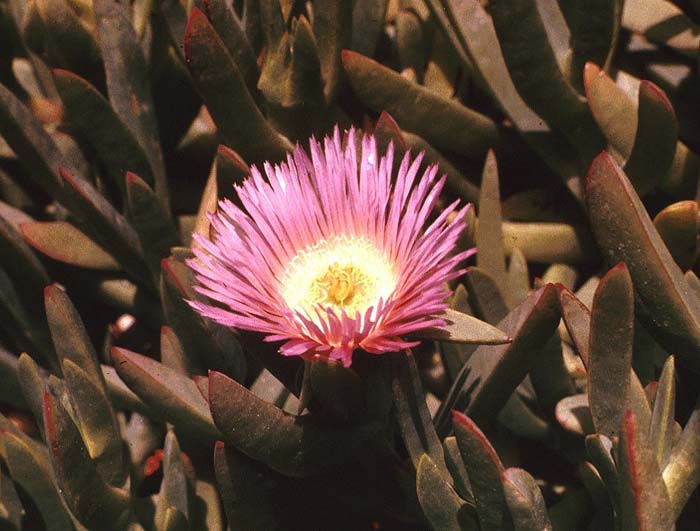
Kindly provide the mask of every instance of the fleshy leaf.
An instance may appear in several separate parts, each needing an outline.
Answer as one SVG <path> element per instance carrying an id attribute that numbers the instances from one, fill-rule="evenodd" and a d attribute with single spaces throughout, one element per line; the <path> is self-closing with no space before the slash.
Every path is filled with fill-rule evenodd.
<path id="1" fill-rule="evenodd" d="M 638 295 L 649 316 L 650 332 L 668 349 L 677 353 L 679 361 L 695 369 L 700 366 L 700 300 L 693 295 L 682 273 L 671 256 L 653 225 L 646 210 L 625 175 L 607 153 L 603 153 L 594 160 L 588 173 L 586 186 L 589 217 L 594 234 L 603 254 L 609 262 L 623 261 L 627 264 Z"/>
<path id="2" fill-rule="evenodd" d="M 588 389 L 591 413 L 597 432 L 610 437 L 617 435 L 621 427 L 629 394 L 629 377 L 631 366 L 634 317 L 634 296 L 632 282 L 628 271 L 623 263 L 610 270 L 601 280 L 595 295 L 591 314 L 590 337 L 590 349 L 588 369 Z"/>
<path id="3" fill-rule="evenodd" d="M 456 343 L 497 345 L 509 343 L 511 340 L 504 332 L 493 326 L 470 315 L 451 309 L 446 309 L 444 317 L 448 324 L 442 327 L 434 327 L 419 331 L 411 335 L 419 338 Z"/>
<path id="4" fill-rule="evenodd" d="M 532 476 L 523 469 L 515 468 L 509 468 L 502 473 L 503 492 L 513 521 L 513 526 L 516 531 L 552 531 L 553 527 L 550 521 L 542 494 L 539 487 Z"/>

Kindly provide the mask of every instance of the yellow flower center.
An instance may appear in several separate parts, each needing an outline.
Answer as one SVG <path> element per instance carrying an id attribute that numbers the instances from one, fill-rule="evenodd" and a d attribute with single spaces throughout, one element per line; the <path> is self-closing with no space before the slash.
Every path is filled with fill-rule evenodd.
<path id="1" fill-rule="evenodd" d="M 354 317 L 356 312 L 363 314 L 371 306 L 375 306 L 380 298 L 387 299 L 395 288 L 397 280 L 393 266 L 384 254 L 366 239 L 337 236 L 332 239 L 322 241 L 298 252 L 286 268 L 282 280 L 282 296 L 291 309 L 304 311 L 312 320 L 319 321 L 314 309 L 319 306 L 332 309 L 338 313 L 344 309 L 350 317 Z"/>

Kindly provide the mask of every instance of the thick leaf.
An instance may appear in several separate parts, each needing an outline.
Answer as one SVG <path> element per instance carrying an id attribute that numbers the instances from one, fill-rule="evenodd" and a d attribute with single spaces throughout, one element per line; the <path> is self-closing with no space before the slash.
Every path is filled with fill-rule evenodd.
<path id="1" fill-rule="evenodd" d="M 622 495 L 621 490 L 622 487 L 615 460 L 612 454 L 613 443 L 604 435 L 596 434 L 587 436 L 585 441 L 587 454 L 590 460 L 595 466 L 596 469 L 605 485 L 611 503 L 617 515 L 621 514 Z"/>
<path id="2" fill-rule="evenodd" d="M 49 222 L 35 222 L 23 223 L 20 227 L 24 238 L 31 246 L 53 259 L 73 266 L 108 271 L 117 271 L 121 269 L 119 262 L 110 254 L 72 224 L 62 221 L 51 221 Z"/>
<path id="3" fill-rule="evenodd" d="M 160 274 L 160 261 L 169 255 L 171 247 L 179 243 L 179 239 L 168 210 L 164 210 L 155 193 L 139 176 L 131 172 L 126 172 L 126 211 L 127 219 L 137 233 L 144 251 L 145 258 L 153 275 L 157 278 Z"/>
<path id="4" fill-rule="evenodd" d="M 122 215 L 116 211 L 109 201 L 101 194 L 86 180 L 77 178 L 62 166 L 59 171 L 63 182 L 63 189 L 66 196 L 66 204 L 70 206 L 71 214 L 75 216 L 83 232 L 113 256 L 118 257 L 120 265 L 136 279 L 148 287 L 152 286 L 149 273 L 143 258 L 143 252 L 137 234 Z"/>
<path id="5" fill-rule="evenodd" d="M 700 408 L 696 406 L 671 453 L 668 464 L 663 471 L 663 480 L 667 488 L 670 499 L 673 519 L 677 519 L 689 499 L 700 482 Z"/>
<path id="6" fill-rule="evenodd" d="M 586 189 L 591 226 L 603 255 L 611 262 L 624 261 L 628 267 L 639 297 L 648 314 L 652 333 L 664 347 L 677 353 L 679 361 L 696 369 L 700 367 L 700 300 L 692 294 L 687 282 L 665 246 L 628 179 L 607 153 L 603 153 L 595 159 L 588 174 Z"/>
<path id="7" fill-rule="evenodd" d="M 207 105 L 208 109 L 217 125 L 219 132 L 228 146 L 240 153 L 247 161 L 259 163 L 265 160 L 277 161 L 283 159 L 291 146 L 287 140 L 279 136 L 265 120 L 247 89 L 240 72 L 223 43 L 203 13 L 196 8 L 192 11 L 187 27 L 184 44 L 187 61 L 195 86 Z"/>
<path id="8" fill-rule="evenodd" d="M 494 325 L 501 321 L 508 313 L 508 309 L 501 291 L 497 283 L 488 273 L 477 267 L 472 267 L 467 270 L 465 278 L 465 286 L 467 291 L 469 304 L 477 315 L 487 322 Z"/>
<path id="9" fill-rule="evenodd" d="M 496 125 L 487 117 L 452 100 L 446 99 L 421 86 L 414 83 L 371 59 L 345 49 L 343 53 L 343 66 L 355 93 L 366 105 L 376 112 L 387 111 L 394 117 L 402 129 L 416 133 L 438 148 L 465 155 L 472 158 L 481 159 L 498 140 L 498 131 Z"/>
<path id="10" fill-rule="evenodd" d="M 588 373 L 588 391 L 592 418 L 597 432 L 610 438 L 619 434 L 629 395 L 629 377 L 631 366 L 634 319 L 634 295 L 632 283 L 629 273 L 624 264 L 620 264 L 608 272 L 601 280 L 595 295 L 591 316 Z"/>
<path id="11" fill-rule="evenodd" d="M 121 121 L 132 133 L 148 159 L 154 180 L 154 187 L 164 209 L 169 210 L 167 183 L 164 162 L 160 144 L 148 68 L 137 36 L 125 6 L 116 0 L 96 0 L 94 6 L 97 38 L 104 62 L 109 100 L 114 110 Z"/>
<path id="12" fill-rule="evenodd" d="M 373 57 L 378 43 L 382 28 L 382 23 L 384 19 L 388 3 L 388 0 L 356 0 L 353 12 L 351 42 L 350 48 L 355 51 L 369 57 Z"/>
<path id="13" fill-rule="evenodd" d="M 0 438 L 0 444 L 3 448 L 5 460 L 13 480 L 27 492 L 41 514 L 42 519 L 48 531 L 71 531 L 75 528 L 67 508 L 54 481 L 48 454 L 45 449 L 29 443 L 21 436 L 5 431 Z"/>
<path id="14" fill-rule="evenodd" d="M 637 138 L 639 110 L 635 107 L 635 102 L 603 71 L 593 63 L 587 63 L 584 73 L 584 82 L 588 104 L 597 123 L 608 141 L 610 150 L 622 160 L 627 160 L 631 154 Z M 687 195 L 695 186 L 700 165 L 700 159 L 681 142 L 677 142 L 671 166 L 665 174 L 661 175 L 659 185 L 665 191 L 674 195 Z M 664 98 L 659 96 L 655 90 L 647 90 L 644 99 L 648 110 L 665 113 L 666 129 L 672 126 L 672 120 L 668 113 L 668 107 L 664 102 Z M 655 134 L 655 123 L 650 128 L 646 126 L 645 131 L 639 131 L 640 138 Z M 645 121 L 649 119 L 654 113 L 645 114 Z"/>
<path id="15" fill-rule="evenodd" d="M 675 394 L 675 366 L 673 356 L 669 356 L 665 364 L 659 380 L 654 402 L 648 437 L 649 443 L 653 451 L 659 469 L 663 470 L 667 464 L 671 454 L 674 436 Z M 640 429 L 644 429 L 644 425 L 640 425 Z"/>
<path id="16" fill-rule="evenodd" d="M 464 529 L 478 529 L 477 522 L 463 512 L 464 503 L 446 480 L 444 475 L 426 453 L 421 455 L 416 472 L 416 488 L 419 504 L 434 530 L 457 531 Z M 466 525 L 461 524 L 466 519 Z"/>
<path id="17" fill-rule="evenodd" d="M 242 382 L 246 371 L 246 361 L 238 337 L 228 329 L 209 321 L 205 321 L 186 301 L 199 298 L 193 289 L 194 275 L 191 269 L 184 264 L 184 257 L 172 256 L 161 261 L 162 273 L 160 287 L 161 297 L 166 321 L 173 329 L 181 342 L 187 356 L 192 359 L 201 359 L 203 368 L 219 370 Z"/>
<path id="18" fill-rule="evenodd" d="M 568 289 L 561 285 L 557 285 L 562 318 L 576 351 L 583 362 L 587 369 L 590 362 L 590 312 L 586 306 Z"/>
<path id="19" fill-rule="evenodd" d="M 327 102 L 332 102 L 335 98 L 342 72 L 341 63 L 341 50 L 350 46 L 351 27 L 350 22 L 352 17 L 354 1 L 350 0 L 320 0 L 314 5 L 313 16 L 314 23 L 313 28 L 318 44 L 322 75 L 325 83 L 324 92 Z"/>
<path id="20" fill-rule="evenodd" d="M 506 286 L 506 265 L 503 245 L 502 220 L 497 162 L 493 151 L 489 149 L 483 169 L 479 200 L 479 221 L 477 225 L 475 234 L 477 247 L 480 251 L 477 255 L 477 265 L 491 275 L 497 284 L 502 286 Z"/>
<path id="21" fill-rule="evenodd" d="M 502 227 L 504 248 L 506 255 L 510 255 L 513 248 L 518 248 L 529 262 L 578 264 L 595 262 L 598 258 L 596 249 L 590 234 L 584 227 L 562 223 L 522 222 L 503 222 Z"/>
<path id="22" fill-rule="evenodd" d="M 511 340 L 504 332 L 493 326 L 470 315 L 451 309 L 446 309 L 444 317 L 448 324 L 442 327 L 434 327 L 415 332 L 412 336 L 423 339 L 431 339 L 453 343 L 497 345 L 509 343 Z"/>
<path id="23" fill-rule="evenodd" d="M 530 281 L 527 260 L 518 248 L 515 246 L 512 250 L 507 273 L 507 282 L 506 297 L 509 308 L 515 307 L 526 298 L 530 290 Z"/>
<path id="24" fill-rule="evenodd" d="M 65 70 L 53 70 L 53 77 L 64 108 L 64 119 L 72 130 L 93 147 L 111 179 L 124 191 L 125 185 L 124 175 L 128 170 L 143 176 L 150 183 L 154 183 L 154 176 L 147 156 L 128 127 L 116 113 L 107 99 L 94 87 L 85 80 L 73 73 Z"/>
<path id="25" fill-rule="evenodd" d="M 88 528 L 97 530 L 110 529 L 124 525 L 129 518 L 129 492 L 107 485 L 99 474 L 84 445 L 77 428 L 68 413 L 57 399 L 47 392 L 45 396 L 44 405 L 45 430 L 51 454 L 53 470 L 63 496 L 76 518 Z"/>
<path id="26" fill-rule="evenodd" d="M 221 0 L 211 0 L 207 1 L 197 2 L 197 7 L 204 11 L 240 72 L 251 94 L 255 95 L 259 74 L 259 69 L 255 53 L 245 34 L 243 26 L 228 2 Z M 185 35 L 183 30 L 180 36 Z"/>
<path id="27" fill-rule="evenodd" d="M 214 424 L 207 403 L 192 380 L 151 359 L 115 346 L 112 350 L 113 363 L 119 375 L 126 383 L 161 419 L 170 422 L 180 429 L 190 431 L 200 437 L 211 440 L 221 437 Z"/>
<path id="28" fill-rule="evenodd" d="M 193 501 L 194 492 L 186 473 L 179 445 L 174 433 L 170 430 L 166 436 L 163 451 L 163 480 L 161 484 L 156 507 L 155 521 L 157 529 L 171 529 L 168 523 L 170 508 L 174 509 L 183 516 L 185 524 L 195 516 L 191 512 Z"/>
<path id="29" fill-rule="evenodd" d="M 667 174 L 675 155 L 678 136 L 678 123 L 671 103 L 661 89 L 649 81 L 642 81 L 640 85 L 637 129 L 633 147 L 625 166 L 625 172 L 640 195 L 644 195 L 654 187 Z"/>
<path id="30" fill-rule="evenodd" d="M 100 84 L 104 83 L 104 77 L 101 56 L 93 35 L 86 25 L 82 22 L 69 2 L 62 0 L 38 0 L 35 4 L 43 25 L 44 34 L 47 40 L 47 51 L 52 64 L 62 66 L 94 80 Z"/>
<path id="31" fill-rule="evenodd" d="M 503 491 L 513 522 L 513 526 L 516 531 L 553 531 L 553 526 L 549 519 L 546 506 L 539 487 L 532 476 L 522 469 L 516 468 L 508 468 L 502 474 Z"/>
<path id="32" fill-rule="evenodd" d="M 393 356 L 393 376 L 392 387 L 397 421 L 408 453 L 416 470 L 423 455 L 428 455 L 431 460 L 431 464 L 436 467 L 445 478 L 449 477 L 445 462 L 443 448 L 435 430 L 426 402 L 417 366 L 413 355 L 409 350 L 404 353 Z"/>
<path id="33" fill-rule="evenodd" d="M 455 490 L 460 497 L 472 505 L 474 504 L 474 497 L 471 485 L 466 468 L 461 456 L 455 435 L 443 439 L 443 446 L 446 464 L 454 483 Z"/>
<path id="34" fill-rule="evenodd" d="M 655 458 L 646 436 L 646 428 L 638 425 L 632 412 L 628 411 L 625 415 L 620 438 L 618 464 L 619 462 L 620 481 L 622 497 L 621 518 L 623 529 L 643 531 L 658 531 L 674 529 L 674 517 L 668 492 Z"/>
<path id="35" fill-rule="evenodd" d="M 499 328 L 513 338 L 512 343 L 501 346 L 481 346 L 472 355 L 461 371 L 442 405 L 435 422 L 439 431 L 444 432 L 446 417 L 445 410 L 458 408 L 478 422 L 488 422 L 499 412 L 515 389 L 535 362 L 535 353 L 549 339 L 556 328 L 560 317 L 554 285 L 548 285 L 534 292 L 499 324 Z"/>
<path id="36" fill-rule="evenodd" d="M 0 135 L 8 144 L 26 169 L 29 176 L 50 195 L 58 198 L 62 197 L 62 188 L 61 181 L 58 175 L 58 165 L 67 164 L 63 155 L 49 134 L 44 130 L 42 125 L 38 120 L 9 89 L 0 83 Z"/>
<path id="37" fill-rule="evenodd" d="M 564 398 L 556 405 L 555 414 L 557 420 L 563 428 L 572 433 L 579 435 L 587 435 L 595 432 L 589 406 L 587 394 L 578 394 Z"/>
<path id="38" fill-rule="evenodd" d="M 96 464 L 101 476 L 110 484 L 116 486 L 122 486 L 126 478 L 126 466 L 123 461 L 124 455 L 124 450 L 116 417 L 104 386 L 95 383 L 82 368 L 69 359 L 63 359 L 63 366 L 64 379 L 73 411 L 84 443 L 92 459 Z"/>
<path id="39" fill-rule="evenodd" d="M 603 66 L 607 70 L 612 60 L 613 53 L 616 47 L 621 21 L 623 0 L 597 0 L 593 2 L 575 1 L 573 9 L 576 22 L 572 28 L 572 49 L 571 66 L 572 76 L 577 86 L 582 82 L 582 75 L 586 62 L 590 61 Z"/>
<path id="40" fill-rule="evenodd" d="M 367 409 L 365 398 L 364 382 L 353 369 L 344 367 L 342 363 L 327 359 L 319 358 L 311 361 L 309 371 L 309 377 L 313 398 L 317 399 L 321 405 L 324 415 L 341 424 L 347 424 L 361 419 L 366 415 Z"/>
<path id="41" fill-rule="evenodd" d="M 501 476 L 505 470 L 496 452 L 485 436 L 474 422 L 468 417 L 458 412 L 453 412 L 453 422 L 456 439 L 467 471 L 474 495 L 478 519 L 482 531 L 495 530 L 501 530 L 506 516 L 506 508 Z"/>
<path id="42" fill-rule="evenodd" d="M 275 511 L 276 501 L 269 487 L 273 480 L 271 472 L 260 464 L 255 462 L 228 445 L 218 441 L 215 446 L 214 453 L 214 468 L 219 492 L 221 496 L 229 525 L 234 529 L 244 529 L 254 531 L 273 531 L 279 528 Z"/>
<path id="43" fill-rule="evenodd" d="M 498 0 L 490 2 L 488 6 L 510 76 L 518 92 L 528 105 L 554 128 L 559 129 L 566 133 L 579 150 L 584 164 L 603 148 L 603 139 L 588 109 L 572 86 L 568 84 L 559 67 L 547 36 L 544 25 L 535 0 Z"/>
<path id="44" fill-rule="evenodd" d="M 214 421 L 225 437 L 235 448 L 253 459 L 261 461 L 274 470 L 290 476 L 301 477 L 316 474 L 350 462 L 369 450 L 373 439 L 377 437 L 377 427 L 370 425 L 347 428 L 337 428 L 322 426 L 311 415 L 297 416 L 289 415 L 273 405 L 261 400 L 235 381 L 218 372 L 211 372 L 209 379 L 209 402 Z"/>
<path id="45" fill-rule="evenodd" d="M 22 526 L 22 519 L 24 511 L 21 501 L 13 483 L 10 478 L 6 476 L 4 472 L 0 471 L 0 523 L 3 529 L 15 529 L 19 531 Z"/>
<path id="46" fill-rule="evenodd" d="M 697 201 L 687 200 L 669 205 L 659 212 L 653 220 L 654 225 L 677 264 L 684 271 L 689 270 L 696 262 L 700 253 L 700 207 Z"/>

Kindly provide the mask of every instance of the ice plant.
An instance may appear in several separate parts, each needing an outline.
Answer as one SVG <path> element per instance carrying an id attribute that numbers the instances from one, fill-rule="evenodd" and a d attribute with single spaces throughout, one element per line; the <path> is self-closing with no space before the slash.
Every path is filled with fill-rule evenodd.
<path id="1" fill-rule="evenodd" d="M 265 177 L 254 167 L 249 178 L 237 189 L 242 208 L 227 200 L 220 201 L 218 211 L 211 216 L 211 239 L 197 236 L 191 267 L 197 272 L 197 291 L 217 303 L 192 302 L 194 309 L 223 325 L 265 333 L 267 341 L 283 341 L 279 352 L 287 356 L 323 355 L 351 365 L 353 351 L 359 348 L 375 354 L 399 350 L 418 344 L 403 336 L 425 328 L 445 324 L 440 315 L 446 308 L 447 282 L 464 272 L 458 267 L 474 250 L 455 252 L 456 242 L 465 225 L 466 205 L 460 208 L 458 200 L 449 205 L 432 222 L 428 221 L 445 182 L 435 164 L 420 172 L 422 156 L 405 155 L 395 176 L 392 171 L 394 154 L 391 144 L 385 154 L 378 153 L 375 139 L 350 130 L 343 139 L 338 128 L 332 137 L 310 141 L 310 157 L 299 145 L 281 165 L 264 164 Z"/>

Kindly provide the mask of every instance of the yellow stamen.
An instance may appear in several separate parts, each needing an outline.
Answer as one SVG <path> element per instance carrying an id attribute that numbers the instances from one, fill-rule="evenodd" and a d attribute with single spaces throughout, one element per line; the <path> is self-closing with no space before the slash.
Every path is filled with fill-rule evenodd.
<path id="1" fill-rule="evenodd" d="M 384 254 L 366 239 L 339 236 L 329 240 L 324 240 L 297 253 L 286 269 L 282 280 L 283 288 L 282 295 L 291 309 L 304 311 L 312 320 L 317 320 L 315 309 L 318 305 L 339 312 L 344 309 L 349 316 L 354 317 L 356 312 L 364 313 L 368 307 L 376 305 L 380 297 L 386 300 L 392 293 L 396 285 L 396 273 L 393 266 Z"/>

